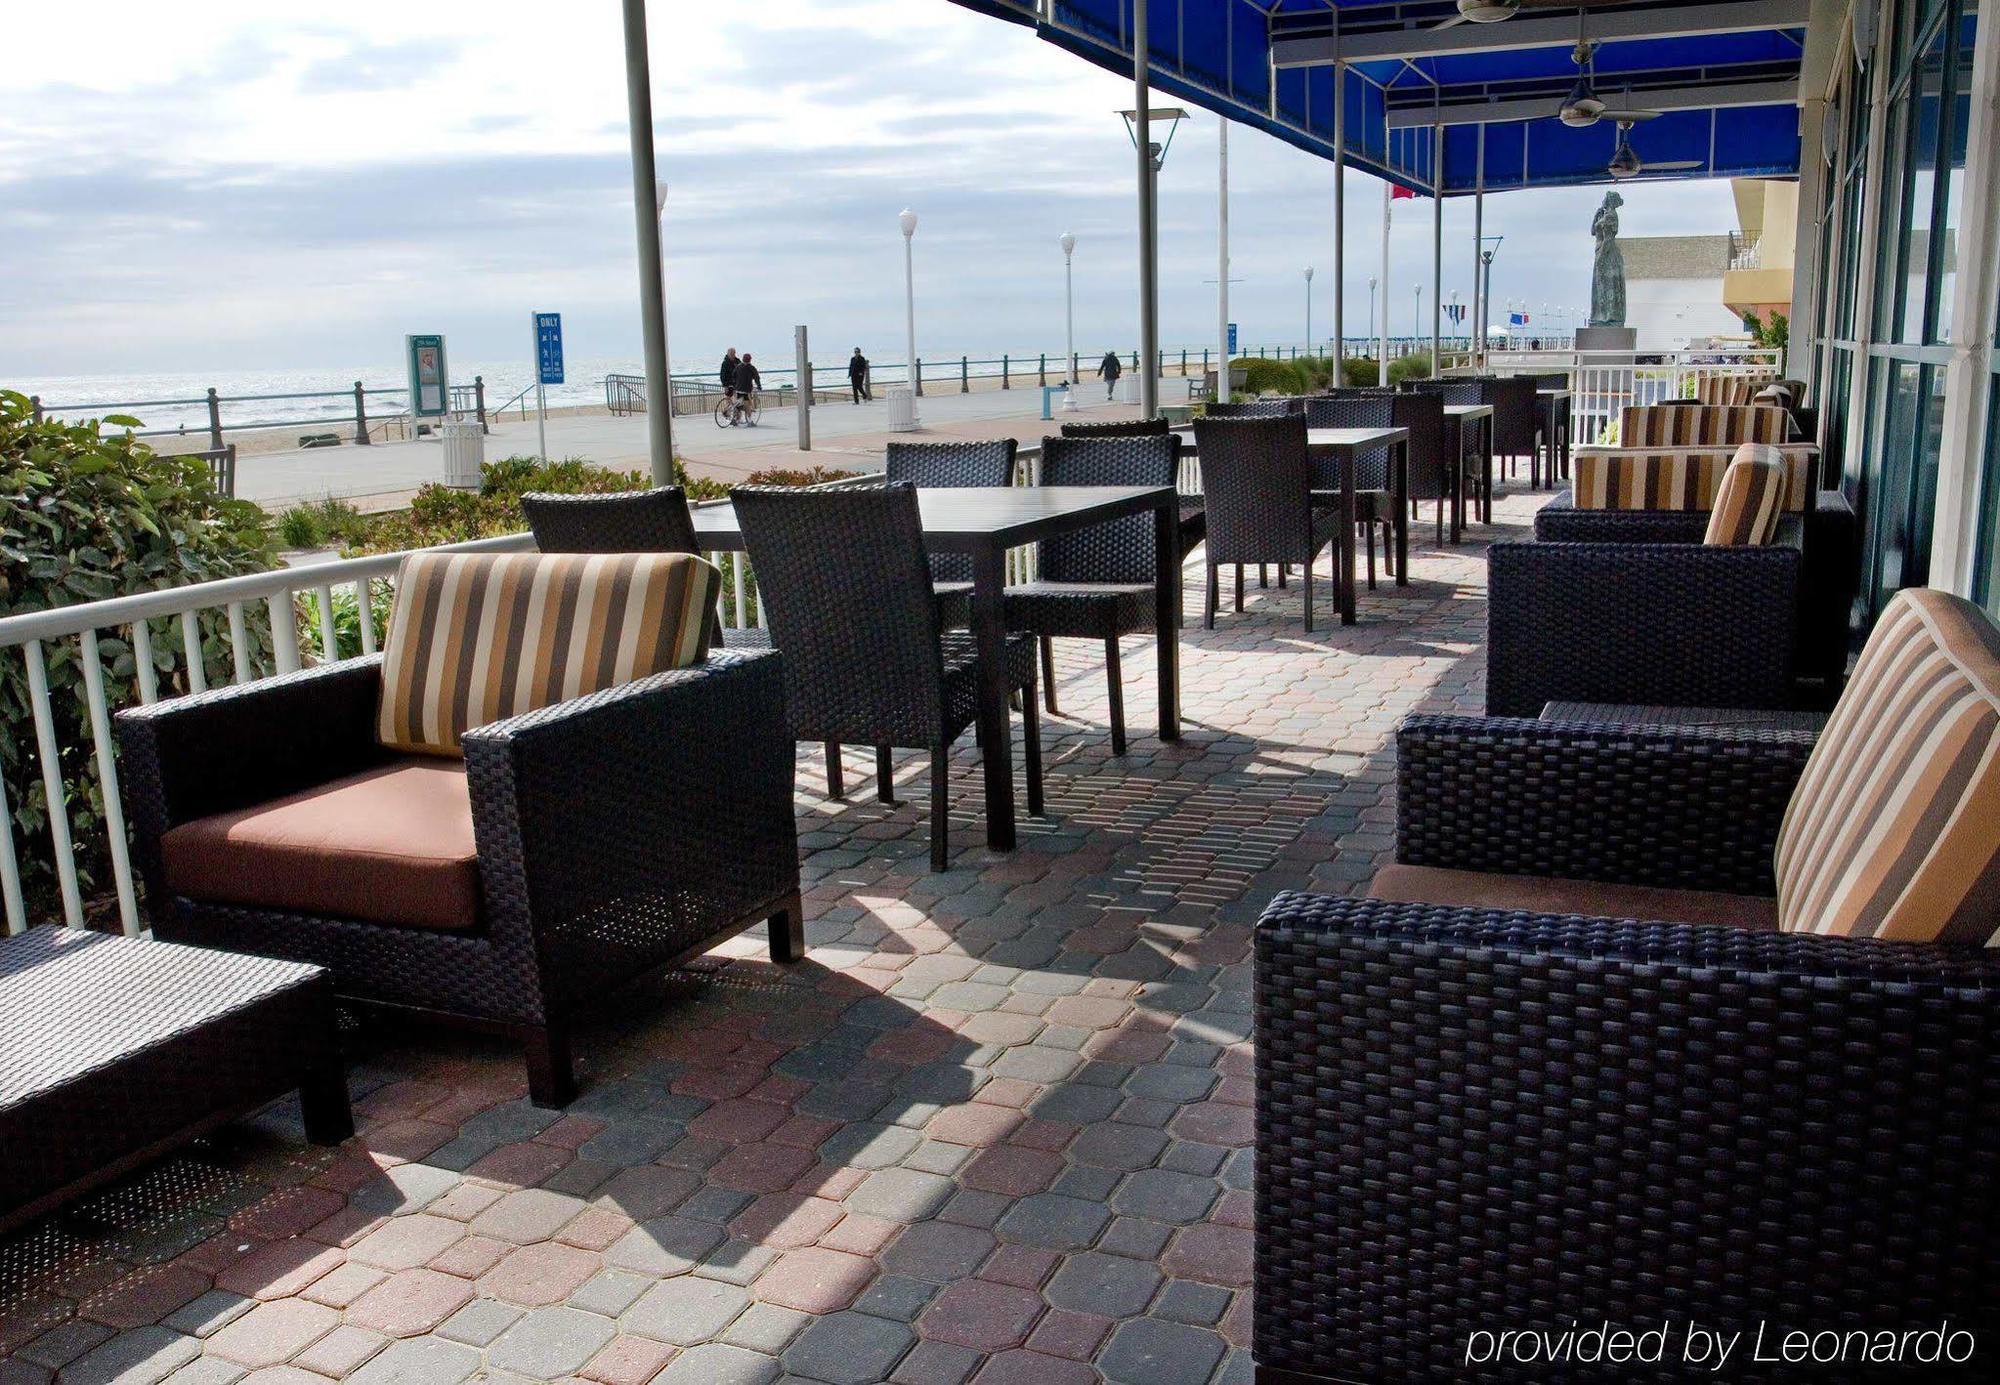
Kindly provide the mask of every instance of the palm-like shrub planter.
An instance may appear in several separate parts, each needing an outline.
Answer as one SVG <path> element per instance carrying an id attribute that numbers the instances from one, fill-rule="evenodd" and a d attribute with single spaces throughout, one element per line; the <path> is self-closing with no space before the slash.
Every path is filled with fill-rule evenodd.
<path id="1" fill-rule="evenodd" d="M 0 617 L 270 569 L 275 561 L 262 509 L 217 492 L 205 461 L 159 455 L 127 431 L 137 421 L 116 416 L 77 423 L 35 418 L 27 397 L 0 389 Z M 42 767 L 38 759 L 25 662 L 18 650 L 0 651 L 0 771 L 8 785 L 10 821 L 32 914 L 48 916 L 55 893 Z M 64 639 L 44 646 L 61 772 L 80 874 L 87 893 L 104 872 L 103 803 L 94 767 L 78 642 Z M 129 629 L 102 631 L 98 644 L 112 708 L 138 700 L 137 670 Z M 188 686 L 179 622 L 161 620 L 149 624 L 153 670 L 163 696 Z M 233 677 L 234 658 L 224 613 L 216 612 L 199 621 L 204 674 L 211 684 Z M 260 603 L 246 608 L 251 664 L 261 673 L 271 669 L 270 622 Z"/>

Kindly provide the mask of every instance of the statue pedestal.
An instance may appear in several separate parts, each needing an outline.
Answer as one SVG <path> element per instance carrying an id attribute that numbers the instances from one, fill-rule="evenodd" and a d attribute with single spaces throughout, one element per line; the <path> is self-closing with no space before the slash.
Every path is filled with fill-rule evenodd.
<path id="1" fill-rule="evenodd" d="M 1636 349 L 1636 328 L 1627 326 L 1611 327 L 1590 326 L 1577 328 L 1575 332 L 1575 348 L 1582 352 L 1612 352 L 1633 353 Z"/>

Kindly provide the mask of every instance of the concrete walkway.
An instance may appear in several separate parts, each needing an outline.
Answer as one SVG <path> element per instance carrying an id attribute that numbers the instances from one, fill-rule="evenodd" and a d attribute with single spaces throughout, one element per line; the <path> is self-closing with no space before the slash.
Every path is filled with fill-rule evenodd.
<path id="1" fill-rule="evenodd" d="M 819 404 L 811 412 L 813 450 L 800 452 L 795 412 L 767 407 L 757 427 L 717 428 L 709 414 L 675 418 L 675 450 L 694 475 L 735 482 L 758 470 L 780 467 L 879 468 L 887 440 L 940 440 L 1008 437 L 1030 442 L 1056 430 L 1061 419 L 1130 417 L 1137 413 L 1132 405 L 1106 405 L 1101 384 L 1080 388 L 1076 412 L 1063 414 L 1060 397 L 1052 401 L 1059 422 L 1041 420 L 1042 390 L 1033 388 L 968 393 L 934 393 L 920 400 L 918 432 L 890 434 L 887 405 L 880 391 L 872 404 Z M 424 483 L 443 479 L 442 442 L 426 440 L 250 454 L 238 460 L 238 495 L 271 509 L 330 496 L 346 498 L 366 509 L 396 508 Z M 553 416 L 547 420 L 549 456 L 576 456 L 615 469 L 643 469 L 649 462 L 645 415 L 614 416 L 598 411 Z M 485 443 L 487 459 L 534 454 L 538 446 L 536 420 L 513 417 L 494 423 Z M 1186 399 L 1184 382 L 1168 378 L 1162 396 L 1168 403 Z"/>

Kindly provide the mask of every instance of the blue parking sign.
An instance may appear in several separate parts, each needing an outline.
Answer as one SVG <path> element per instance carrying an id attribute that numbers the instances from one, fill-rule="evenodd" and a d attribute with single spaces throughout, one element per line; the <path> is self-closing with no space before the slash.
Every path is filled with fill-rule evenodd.
<path id="1" fill-rule="evenodd" d="M 564 383 L 564 367 L 562 333 L 560 314 L 538 312 L 533 315 L 538 375 L 538 383 L 545 385 L 559 385 Z"/>

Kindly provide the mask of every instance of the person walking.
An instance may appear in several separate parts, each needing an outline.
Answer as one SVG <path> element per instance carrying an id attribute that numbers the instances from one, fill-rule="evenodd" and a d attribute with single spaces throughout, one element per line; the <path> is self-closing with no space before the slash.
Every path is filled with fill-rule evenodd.
<path id="1" fill-rule="evenodd" d="M 1108 401 L 1113 398 L 1117 382 L 1122 372 L 1122 366 L 1116 351 L 1107 351 L 1099 367 L 1098 374 L 1106 383 Z"/>
<path id="2" fill-rule="evenodd" d="M 860 348 L 856 345 L 847 366 L 853 404 L 857 405 L 865 400 L 873 400 L 869 384 L 869 373 L 870 363 L 863 355 Z"/>

